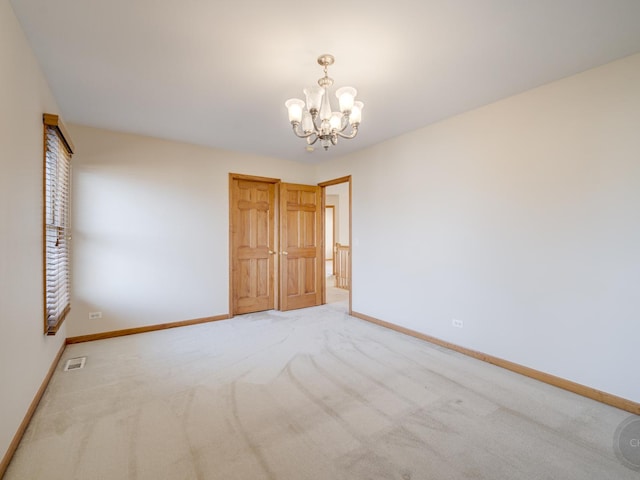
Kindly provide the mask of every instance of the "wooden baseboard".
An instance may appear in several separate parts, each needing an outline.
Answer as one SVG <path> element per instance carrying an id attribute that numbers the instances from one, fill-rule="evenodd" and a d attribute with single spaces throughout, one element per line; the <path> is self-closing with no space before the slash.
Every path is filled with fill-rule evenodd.
<path id="1" fill-rule="evenodd" d="M 455 344 L 388 322 L 355 311 L 350 314 L 355 317 L 399 332 L 458 352 L 517 373 L 563 389 L 600 402 L 635 414 L 640 416 L 640 403 L 636 402 L 586 386 L 506 360 L 459 346 Z"/>
<path id="2" fill-rule="evenodd" d="M 0 479 L 3 477 L 16 450 L 24 434 L 45 391 L 61 357 L 67 345 L 63 343 L 60 349 L 53 361 L 48 372 L 30 405 L 26 413 L 24 418 L 15 434 L 13 439 L 0 463 Z"/>
<path id="3" fill-rule="evenodd" d="M 79 336 L 69 337 L 65 340 L 67 345 L 91 341 L 111 338 L 166 329 L 186 326 L 228 319 L 231 318 L 229 314 L 224 314 L 222 315 L 214 316 L 174 322 L 126 329 Z"/>

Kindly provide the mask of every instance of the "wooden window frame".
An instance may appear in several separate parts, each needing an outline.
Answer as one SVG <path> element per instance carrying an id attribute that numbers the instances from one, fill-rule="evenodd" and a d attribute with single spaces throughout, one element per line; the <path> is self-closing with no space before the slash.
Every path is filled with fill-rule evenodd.
<path id="1" fill-rule="evenodd" d="M 67 131 L 58 115 L 48 114 L 43 114 L 43 253 L 43 289 L 44 331 L 45 335 L 55 335 L 59 329 L 70 310 L 71 297 L 70 254 L 70 244 L 71 163 L 71 158 L 74 151 L 74 146 Z M 56 239 L 55 248 L 62 238 L 64 259 L 60 261 L 59 257 L 49 253 L 51 245 L 48 241 L 48 233 L 53 233 Z M 56 151 L 49 149 L 49 133 L 54 133 L 57 140 Z M 63 298 L 59 299 L 57 283 L 62 281 Z M 48 184 L 48 176 L 51 183 L 51 169 L 55 169 L 56 182 Z M 55 207 L 54 196 L 56 200 L 62 198 L 62 207 Z M 55 301 L 51 299 L 54 295 L 49 296 L 55 288 Z M 60 162 L 64 162 L 62 174 L 60 170 Z M 59 211 L 54 215 L 54 209 Z M 65 152 L 60 152 L 61 147 Z M 57 181 L 62 180 L 62 185 Z M 51 308 L 52 302 L 55 308 Z"/>

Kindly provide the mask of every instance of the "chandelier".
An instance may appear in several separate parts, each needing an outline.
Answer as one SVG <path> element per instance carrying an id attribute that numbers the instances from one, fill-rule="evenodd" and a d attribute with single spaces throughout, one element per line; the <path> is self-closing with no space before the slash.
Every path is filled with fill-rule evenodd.
<path id="1" fill-rule="evenodd" d="M 339 111 L 333 111 L 329 99 L 329 89 L 333 84 L 333 79 L 327 76 L 328 67 L 336 61 L 330 53 L 319 56 L 316 62 L 324 68 L 324 76 L 318 80 L 318 86 L 303 89 L 306 99 L 306 106 L 304 101 L 295 98 L 287 100 L 285 104 L 288 110 L 289 120 L 296 136 L 307 139 L 307 151 L 313 151 L 313 146 L 319 139 L 321 145 L 326 150 L 332 145 L 336 145 L 339 137 L 347 139 L 352 139 L 357 135 L 360 122 L 363 103 L 354 99 L 358 91 L 352 87 L 341 87 L 335 92 L 339 102 Z"/>

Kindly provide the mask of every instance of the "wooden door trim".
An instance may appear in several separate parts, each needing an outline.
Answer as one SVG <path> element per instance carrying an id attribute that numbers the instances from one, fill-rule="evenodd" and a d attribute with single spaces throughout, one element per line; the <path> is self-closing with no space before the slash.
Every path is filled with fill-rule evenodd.
<path id="1" fill-rule="evenodd" d="M 346 176 L 331 180 L 323 182 L 318 183 L 318 186 L 322 187 L 326 187 L 343 183 L 351 182 L 351 175 L 347 175 L 349 176 Z"/>
<path id="2" fill-rule="evenodd" d="M 321 214 L 322 234 L 321 232 L 322 251 L 321 266 L 320 264 L 322 280 L 321 285 L 321 303 L 322 305 L 326 304 L 326 258 L 325 260 L 326 247 L 325 243 L 326 237 L 326 233 L 325 229 L 326 225 L 326 207 L 325 188 L 319 185 L 320 186 L 321 206 Z M 334 209 L 334 240 L 335 238 L 335 207 Z"/>
<path id="3" fill-rule="evenodd" d="M 275 184 L 275 200 L 276 209 L 279 202 L 279 190 L 277 187 L 281 180 L 276 178 L 265 177 L 234 173 L 229 173 L 228 188 L 228 199 L 229 229 L 228 233 L 229 237 L 228 271 L 229 285 L 229 318 L 233 318 L 235 314 L 234 295 L 233 270 L 234 255 L 233 250 L 233 184 L 234 180 L 241 180 L 252 181 Z M 278 278 L 279 270 L 279 262 L 277 256 L 274 265 L 274 278 Z M 279 294 L 277 290 L 274 293 L 274 308 L 279 309 Z M 279 228 L 277 214 L 274 216 L 274 228 L 277 233 Z M 274 247 L 278 252 L 279 246 L 279 235 L 275 235 L 275 243 Z M 274 286 L 278 283 L 274 281 Z"/>
<path id="4" fill-rule="evenodd" d="M 229 173 L 230 181 L 234 179 L 261 182 L 268 183 L 272 183 L 276 184 L 281 182 L 281 179 L 268 177 L 254 176 L 250 175 L 233 173 Z"/>

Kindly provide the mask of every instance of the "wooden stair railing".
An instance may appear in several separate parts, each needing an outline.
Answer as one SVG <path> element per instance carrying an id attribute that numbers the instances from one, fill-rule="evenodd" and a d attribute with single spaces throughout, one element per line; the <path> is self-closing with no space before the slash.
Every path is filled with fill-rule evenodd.
<path id="1" fill-rule="evenodd" d="M 335 263 L 336 287 L 349 290 L 351 281 L 350 264 L 350 246 L 341 245 L 340 243 L 336 243 L 335 250 Z"/>

